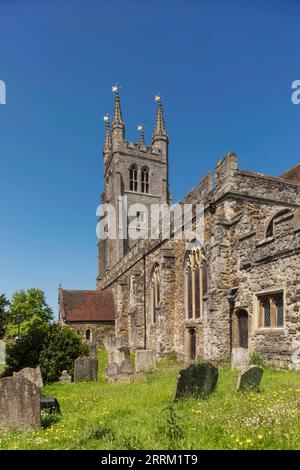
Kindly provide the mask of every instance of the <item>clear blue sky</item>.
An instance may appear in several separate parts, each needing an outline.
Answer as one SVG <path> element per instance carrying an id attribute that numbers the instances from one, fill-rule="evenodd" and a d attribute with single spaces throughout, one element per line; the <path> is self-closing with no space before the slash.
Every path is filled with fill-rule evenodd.
<path id="1" fill-rule="evenodd" d="M 57 311 L 57 288 L 60 281 L 65 288 L 94 289 L 97 271 L 96 248 L 96 205 L 103 188 L 102 171 L 103 113 L 112 112 L 113 100 L 111 86 L 115 81 L 121 85 L 121 101 L 128 140 L 137 140 L 136 124 L 143 122 L 146 128 L 146 139 L 150 143 L 155 111 L 154 94 L 160 91 L 164 101 L 167 126 L 170 138 L 170 177 L 174 200 L 178 199 L 229 151 L 238 153 L 239 167 L 277 175 L 299 162 L 300 107 L 291 104 L 291 83 L 300 77 L 300 0 L 150 0 L 105 0 L 0 0 L 0 78 L 7 84 L 7 105 L 0 105 L 0 144 L 1 166 L 0 204 L 1 216 L 0 251 L 0 291 L 9 294 L 20 288 L 38 287 L 45 290 L 49 304 Z"/>

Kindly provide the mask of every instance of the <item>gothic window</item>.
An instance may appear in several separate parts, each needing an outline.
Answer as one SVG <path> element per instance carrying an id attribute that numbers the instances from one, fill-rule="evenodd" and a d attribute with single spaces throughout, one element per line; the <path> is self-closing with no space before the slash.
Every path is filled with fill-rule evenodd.
<path id="1" fill-rule="evenodd" d="M 138 189 L 138 174 L 137 167 L 134 165 L 132 165 L 129 170 L 130 189 L 132 191 L 137 191 Z"/>
<path id="2" fill-rule="evenodd" d="M 203 250 L 199 249 L 192 249 L 187 254 L 185 264 L 185 293 L 186 317 L 189 319 L 197 319 L 201 317 L 203 312 L 203 297 L 207 291 L 207 264 L 204 255 Z"/>
<path id="3" fill-rule="evenodd" d="M 156 321 L 156 316 L 158 306 L 159 308 L 160 302 L 160 268 L 158 264 L 156 264 L 153 269 L 151 279 L 151 290 L 150 288 L 151 296 L 151 302 L 152 320 L 154 324 Z"/>
<path id="4" fill-rule="evenodd" d="M 89 341 L 92 339 L 91 333 L 91 330 L 89 329 L 87 329 L 85 333 L 85 338 L 88 342 Z"/>
<path id="5" fill-rule="evenodd" d="M 261 328 L 283 328 L 284 324 L 284 310 L 283 293 L 270 294 L 266 294 L 258 297 L 258 326 Z"/>
<path id="6" fill-rule="evenodd" d="M 266 230 L 265 234 L 265 238 L 273 237 L 275 234 L 275 219 L 291 211 L 288 209 L 282 209 L 275 214 L 274 214 L 272 218 L 268 221 Z"/>
<path id="7" fill-rule="evenodd" d="M 143 168 L 141 172 L 141 192 L 145 193 L 149 193 L 149 171 L 147 168 Z"/>

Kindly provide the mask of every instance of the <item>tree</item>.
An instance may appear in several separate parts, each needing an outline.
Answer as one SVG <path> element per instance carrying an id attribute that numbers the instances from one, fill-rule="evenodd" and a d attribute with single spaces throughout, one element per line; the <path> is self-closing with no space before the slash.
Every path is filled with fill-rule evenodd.
<path id="1" fill-rule="evenodd" d="M 9 304 L 9 302 L 4 294 L 0 294 L 0 339 L 4 338 L 6 327 L 7 315 L 6 308 Z"/>
<path id="2" fill-rule="evenodd" d="M 35 367 L 40 366 L 45 383 L 53 382 L 58 380 L 63 370 L 67 370 L 72 375 L 75 361 L 79 356 L 88 354 L 88 345 L 74 332 L 70 328 L 57 324 L 46 324 L 43 329 L 39 328 L 30 327 L 25 335 L 24 335 L 17 341 L 10 341 L 7 346 L 6 355 L 6 360 L 7 366 L 3 374 L 4 376 L 11 375 L 14 371 L 18 371 L 25 367 Z"/>
<path id="3" fill-rule="evenodd" d="M 31 330 L 43 330 L 53 319 L 53 313 L 51 308 L 47 305 L 44 292 L 41 290 L 32 288 L 25 291 L 26 290 L 21 290 L 14 293 L 11 299 L 9 313 L 7 319 L 7 327 L 6 331 L 8 336 L 13 337 L 26 335 Z"/>
<path id="4" fill-rule="evenodd" d="M 39 362 L 44 380 L 49 383 L 58 380 L 63 370 L 67 370 L 70 375 L 73 375 L 74 363 L 76 359 L 80 356 L 88 354 L 89 349 L 87 344 L 83 342 L 79 335 L 69 328 L 58 324 L 52 324 L 49 328 L 45 337 L 43 348 L 40 355 Z"/>

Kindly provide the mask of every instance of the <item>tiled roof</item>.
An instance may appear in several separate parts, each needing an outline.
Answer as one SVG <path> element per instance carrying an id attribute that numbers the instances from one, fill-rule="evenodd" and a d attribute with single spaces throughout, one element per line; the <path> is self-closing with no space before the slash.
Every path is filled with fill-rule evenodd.
<path id="1" fill-rule="evenodd" d="M 300 164 L 297 164 L 282 175 L 281 174 L 281 178 L 287 180 L 291 181 L 300 182 Z"/>
<path id="2" fill-rule="evenodd" d="M 60 315 L 63 320 L 68 322 L 109 321 L 114 321 L 115 317 L 115 307 L 113 293 L 111 289 L 107 289 L 102 291 L 76 290 L 68 290 L 60 289 L 59 295 L 60 311 Z"/>

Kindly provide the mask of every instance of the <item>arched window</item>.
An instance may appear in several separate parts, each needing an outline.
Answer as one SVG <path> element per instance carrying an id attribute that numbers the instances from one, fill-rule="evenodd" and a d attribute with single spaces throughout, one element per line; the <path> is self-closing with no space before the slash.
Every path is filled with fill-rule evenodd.
<path id="1" fill-rule="evenodd" d="M 203 249 L 198 248 L 188 251 L 185 262 L 185 294 L 186 316 L 189 319 L 197 319 L 201 317 L 203 312 L 203 297 L 207 291 L 207 263 L 204 257 Z"/>
<path id="2" fill-rule="evenodd" d="M 159 308 L 160 302 L 160 268 L 158 264 L 156 264 L 153 269 L 152 271 L 151 280 L 151 290 L 150 288 L 151 296 L 151 302 L 152 320 L 154 324 L 156 321 L 156 316 L 158 306 Z"/>
<path id="3" fill-rule="evenodd" d="M 85 333 L 85 338 L 88 342 L 89 341 L 92 339 L 91 330 L 89 329 L 87 329 Z"/>
<path id="4" fill-rule="evenodd" d="M 280 210 L 269 219 L 267 223 L 265 234 L 265 238 L 269 238 L 274 236 L 275 234 L 275 219 L 291 211 L 290 210 L 285 208 Z"/>
<path id="5" fill-rule="evenodd" d="M 129 170 L 130 189 L 132 191 L 137 191 L 138 189 L 138 174 L 137 167 L 134 165 L 132 165 Z"/>
<path id="6" fill-rule="evenodd" d="M 149 193 L 149 171 L 147 168 L 143 168 L 141 172 L 141 192 L 145 193 Z"/>

